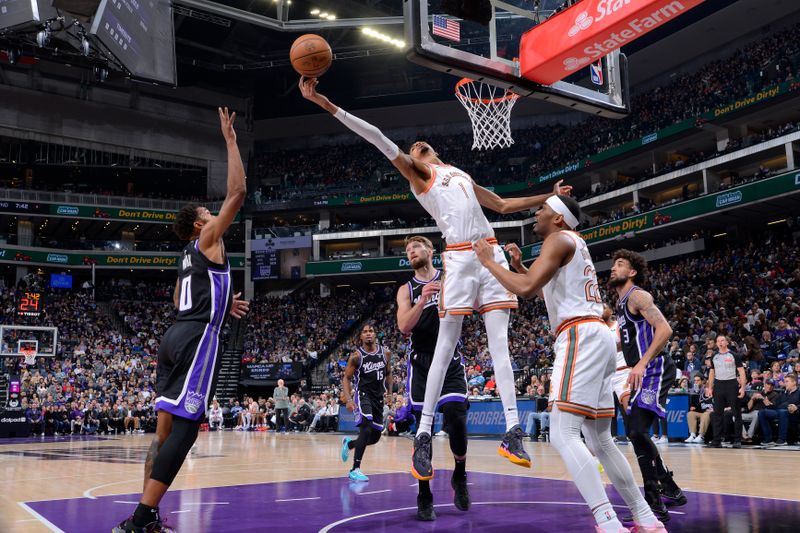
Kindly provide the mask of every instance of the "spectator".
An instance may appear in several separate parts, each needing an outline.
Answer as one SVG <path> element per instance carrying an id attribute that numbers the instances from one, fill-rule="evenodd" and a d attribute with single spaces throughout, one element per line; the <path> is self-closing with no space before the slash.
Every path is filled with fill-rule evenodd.
<path id="1" fill-rule="evenodd" d="M 786 390 L 773 402 L 764 398 L 765 408 L 759 412 L 758 419 L 764 438 L 764 445 L 784 446 L 787 442 L 788 431 L 790 424 L 795 426 L 800 418 L 798 411 L 800 404 L 800 390 L 797 386 L 797 374 L 788 374 L 785 379 Z M 777 441 L 773 441 L 772 421 L 778 419 L 779 434 Z"/>
<path id="2" fill-rule="evenodd" d="M 697 395 L 691 395 L 690 400 L 690 406 L 687 419 L 690 435 L 684 442 L 689 443 L 704 443 L 706 434 L 711 421 L 713 409 L 713 390 L 710 384 L 706 383 L 701 393 Z"/>
<path id="3" fill-rule="evenodd" d="M 209 425 L 209 429 L 212 431 L 216 431 L 221 429 L 223 425 L 223 412 L 219 404 L 218 400 L 214 399 L 212 403 L 212 406 L 208 413 Z"/>
<path id="4" fill-rule="evenodd" d="M 273 397 L 275 402 L 276 418 L 276 431 L 280 430 L 284 432 L 288 431 L 289 425 L 289 399 L 288 388 L 284 387 L 284 379 L 279 379 L 276 387 L 273 393 Z"/>

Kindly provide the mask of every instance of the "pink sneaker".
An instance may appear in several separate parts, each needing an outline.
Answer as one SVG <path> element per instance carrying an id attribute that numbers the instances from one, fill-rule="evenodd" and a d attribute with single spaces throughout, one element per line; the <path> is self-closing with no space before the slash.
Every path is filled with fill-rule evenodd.
<path id="1" fill-rule="evenodd" d="M 662 523 L 657 521 L 654 525 L 648 526 L 644 526 L 637 524 L 630 529 L 631 533 L 668 533 L 666 528 Z"/>
<path id="2" fill-rule="evenodd" d="M 628 529 L 624 527 L 623 527 L 619 529 L 618 533 L 630 533 L 631 530 Z M 606 533 L 605 530 L 604 530 L 597 525 L 595 527 L 596 533 Z"/>

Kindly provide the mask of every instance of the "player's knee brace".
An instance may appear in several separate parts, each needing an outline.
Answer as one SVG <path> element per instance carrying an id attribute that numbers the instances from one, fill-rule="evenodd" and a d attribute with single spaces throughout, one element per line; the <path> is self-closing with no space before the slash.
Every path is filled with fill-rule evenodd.
<path id="1" fill-rule="evenodd" d="M 196 441 L 201 421 L 194 421 L 178 417 L 174 417 L 171 433 L 162 444 L 153 465 L 151 479 L 161 482 L 169 486 L 174 480 L 181 467 L 186 456 Z"/>
<path id="2" fill-rule="evenodd" d="M 380 440 L 382 433 L 382 432 L 372 427 L 372 431 L 368 442 L 371 445 L 375 444 Z"/>
<path id="3" fill-rule="evenodd" d="M 444 423 L 448 430 L 450 446 L 452 453 L 457 456 L 464 456 L 467 452 L 467 411 L 468 407 L 466 402 L 449 402 L 442 405 L 442 410 L 444 417 Z"/>

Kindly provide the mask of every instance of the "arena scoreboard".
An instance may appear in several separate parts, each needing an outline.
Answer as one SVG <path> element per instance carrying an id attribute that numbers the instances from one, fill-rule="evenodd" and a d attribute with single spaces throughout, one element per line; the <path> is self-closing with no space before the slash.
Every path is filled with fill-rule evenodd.
<path id="1" fill-rule="evenodd" d="M 279 264 L 278 253 L 263 251 L 254 251 L 252 254 L 252 272 L 251 276 L 253 280 L 278 279 L 280 274 L 280 268 Z"/>
<path id="2" fill-rule="evenodd" d="M 17 299 L 17 315 L 21 317 L 27 317 L 38 318 L 42 315 L 44 308 L 44 295 L 39 291 L 19 291 Z"/>

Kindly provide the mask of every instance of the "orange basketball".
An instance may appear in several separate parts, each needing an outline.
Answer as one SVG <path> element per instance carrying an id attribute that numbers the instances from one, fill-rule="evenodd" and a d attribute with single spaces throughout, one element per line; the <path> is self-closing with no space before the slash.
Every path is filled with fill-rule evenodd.
<path id="1" fill-rule="evenodd" d="M 297 38 L 294 42 L 290 50 L 290 60 L 293 67 L 299 74 L 309 77 L 318 77 L 325 73 L 329 68 L 332 62 L 333 56 L 331 48 L 325 39 L 318 35 L 314 34 L 306 34 Z"/>

